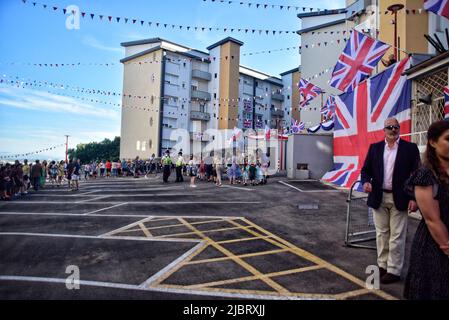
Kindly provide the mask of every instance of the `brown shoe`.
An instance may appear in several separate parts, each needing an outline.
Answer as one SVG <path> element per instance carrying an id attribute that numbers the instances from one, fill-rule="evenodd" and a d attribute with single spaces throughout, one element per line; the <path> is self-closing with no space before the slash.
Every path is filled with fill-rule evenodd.
<path id="1" fill-rule="evenodd" d="M 387 270 L 381 267 L 379 267 L 379 273 L 380 277 L 382 277 L 387 274 Z"/>
<path id="2" fill-rule="evenodd" d="M 380 282 L 383 284 L 389 284 L 394 283 L 400 281 L 400 276 L 395 275 L 390 273 L 386 273 L 385 275 L 381 277 Z"/>

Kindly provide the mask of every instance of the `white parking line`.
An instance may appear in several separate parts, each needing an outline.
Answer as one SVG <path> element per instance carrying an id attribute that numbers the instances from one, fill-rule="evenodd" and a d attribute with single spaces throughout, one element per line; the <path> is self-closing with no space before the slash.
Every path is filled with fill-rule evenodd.
<path id="1" fill-rule="evenodd" d="M 283 181 L 278 181 L 279 183 L 289 187 L 298 191 L 303 192 L 304 192 L 304 191 L 287 183 L 286 183 Z"/>
<path id="2" fill-rule="evenodd" d="M 197 243 L 203 240 L 195 239 L 185 239 L 179 238 L 181 239 L 163 238 L 164 239 L 158 238 L 134 237 L 126 236 L 125 237 L 121 236 L 116 236 L 112 237 L 106 236 L 105 237 L 84 235 L 59 234 L 36 233 L 15 232 L 0 232 L 0 236 L 22 236 L 43 237 L 66 238 L 96 239 L 97 240 L 116 240 L 139 241 L 143 241 L 166 242 L 164 241 L 173 242 L 192 242 Z"/>
<path id="3" fill-rule="evenodd" d="M 256 189 L 245 188 L 241 187 L 237 187 L 228 185 L 223 185 L 220 187 L 229 188 L 241 190 L 248 191 L 253 191 Z"/>
<path id="4" fill-rule="evenodd" d="M 90 199 L 87 199 L 75 202 L 76 203 L 81 203 L 88 202 L 96 200 L 98 200 L 110 197 L 109 195 L 106 195 L 102 196 Z"/>
<path id="5" fill-rule="evenodd" d="M 168 205 L 191 204 L 259 204 L 264 203 L 259 201 L 191 201 L 193 202 L 185 201 L 133 201 L 132 204 L 135 205 L 161 204 Z M 16 204 L 84 204 L 82 205 L 91 204 L 119 204 L 123 201 L 107 201 L 103 202 L 93 201 L 95 199 L 91 199 L 88 202 L 84 201 L 83 202 L 77 201 L 23 201 L 5 202 L 3 206 L 10 206 Z"/>
<path id="6" fill-rule="evenodd" d="M 327 300 L 325 299 L 316 297 L 308 298 L 289 296 L 270 295 L 244 294 L 234 293 L 216 292 L 195 290 L 183 289 L 178 289 L 159 287 L 144 288 L 139 285 L 133 285 L 117 283 L 94 281 L 79 280 L 80 287 L 81 286 L 104 287 L 109 288 L 133 290 L 167 293 L 192 295 L 238 299 L 246 299 L 255 300 L 259 299 L 264 300 Z M 18 282 L 22 281 L 33 282 L 66 284 L 67 278 L 32 277 L 28 276 L 20 276 L 0 275 L 0 281 L 14 281 Z"/>
<path id="7" fill-rule="evenodd" d="M 106 208 L 100 209 L 87 213 L 83 214 L 85 215 L 88 215 L 99 212 L 111 209 L 117 207 L 122 206 L 128 204 L 128 202 L 125 202 L 123 203 L 111 206 Z"/>
<path id="8" fill-rule="evenodd" d="M 280 183 L 284 185 L 294 189 L 303 193 L 329 193 L 336 192 L 340 192 L 342 191 L 337 189 L 333 190 L 303 190 L 294 186 L 291 185 L 283 181 L 277 181 Z M 308 181 L 310 181 L 309 179 Z"/>

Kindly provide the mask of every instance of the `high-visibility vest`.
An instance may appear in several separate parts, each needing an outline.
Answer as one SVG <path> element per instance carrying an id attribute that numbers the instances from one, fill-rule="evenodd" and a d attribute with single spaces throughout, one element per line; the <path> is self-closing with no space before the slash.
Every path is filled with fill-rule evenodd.
<path id="1" fill-rule="evenodd" d="M 162 159 L 163 166 L 164 165 L 171 165 L 172 163 L 172 161 L 170 157 L 166 156 L 165 155 Z"/>
<path id="2" fill-rule="evenodd" d="M 179 167 L 183 165 L 183 158 L 182 157 L 178 157 L 178 159 L 176 163 L 176 166 Z"/>

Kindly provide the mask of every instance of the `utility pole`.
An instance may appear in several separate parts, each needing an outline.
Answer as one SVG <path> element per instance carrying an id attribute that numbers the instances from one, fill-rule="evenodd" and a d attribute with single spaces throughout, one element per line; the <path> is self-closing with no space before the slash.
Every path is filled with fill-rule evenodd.
<path id="1" fill-rule="evenodd" d="M 66 149 L 65 158 L 65 162 L 68 163 L 68 141 L 69 135 L 65 135 L 66 139 Z"/>
<path id="2" fill-rule="evenodd" d="M 394 28 L 394 55 L 397 62 L 398 60 L 399 53 L 398 46 L 397 25 L 397 12 L 405 7 L 404 6 L 403 4 L 393 4 L 386 9 L 394 14 L 394 22 L 393 20 Z"/>

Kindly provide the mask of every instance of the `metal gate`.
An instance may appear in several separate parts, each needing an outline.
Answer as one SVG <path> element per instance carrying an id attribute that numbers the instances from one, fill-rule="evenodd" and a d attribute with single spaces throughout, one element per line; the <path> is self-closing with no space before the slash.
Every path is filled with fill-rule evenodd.
<path id="1" fill-rule="evenodd" d="M 358 192 L 354 190 L 355 185 L 362 181 L 356 181 L 351 187 L 347 200 L 347 218 L 346 222 L 345 245 L 349 247 L 354 247 L 370 249 L 376 249 L 376 232 L 374 224 L 372 209 L 367 207 L 366 202 L 368 196 L 364 193 Z"/>

